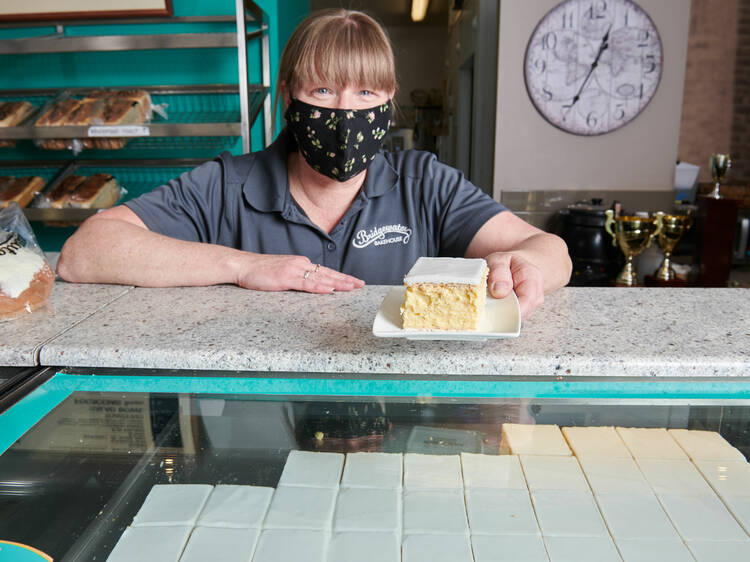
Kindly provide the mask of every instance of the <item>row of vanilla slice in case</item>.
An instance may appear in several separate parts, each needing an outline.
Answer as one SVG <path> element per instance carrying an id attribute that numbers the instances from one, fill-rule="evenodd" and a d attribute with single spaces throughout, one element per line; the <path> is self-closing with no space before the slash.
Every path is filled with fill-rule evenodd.
<path id="1" fill-rule="evenodd" d="M 149 92 L 140 89 L 112 90 L 93 90 L 81 98 L 66 97 L 56 101 L 43 109 L 41 114 L 35 121 L 33 125 L 43 127 L 103 125 L 138 125 L 151 121 L 154 109 Z M 39 147 L 53 150 L 70 149 L 77 150 L 94 148 L 103 149 L 120 149 L 124 147 L 128 139 L 120 138 L 85 138 L 83 139 L 45 139 L 36 142 Z M 18 126 L 37 109 L 29 101 L 0 102 L 0 128 Z M 16 141 L 0 140 L 0 147 L 13 147 Z"/>
<path id="2" fill-rule="evenodd" d="M 72 175 L 66 177 L 45 194 L 45 181 L 41 177 L 35 176 L 16 177 L 8 176 L 0 177 L 0 208 L 4 208 L 15 202 L 22 208 L 27 207 L 33 201 L 33 206 L 40 208 L 107 208 L 113 206 L 121 196 L 121 189 L 118 182 L 112 175 L 105 173 L 98 173 L 90 176 Z"/>

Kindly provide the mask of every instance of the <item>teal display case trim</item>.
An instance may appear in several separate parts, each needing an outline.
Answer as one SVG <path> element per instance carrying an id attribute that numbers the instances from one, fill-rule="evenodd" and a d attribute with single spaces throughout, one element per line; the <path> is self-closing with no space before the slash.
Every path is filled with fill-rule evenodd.
<path id="1" fill-rule="evenodd" d="M 59 404 L 77 389 L 77 385 L 84 381 L 67 380 L 62 384 L 55 380 L 57 375 L 34 390 L 21 400 L 0 415 L 0 454 L 4 453 L 14 443 Z"/>
<path id="2" fill-rule="evenodd" d="M 750 382 L 745 380 L 737 381 L 564 381 L 552 380 L 518 381 L 369 379 L 263 378 L 180 376 L 130 376 L 57 374 L 0 416 L 0 455 L 50 411 L 75 391 L 86 392 L 233 394 L 291 396 L 378 397 L 411 398 L 415 397 L 460 398 L 580 399 L 651 400 L 750 400 Z"/>

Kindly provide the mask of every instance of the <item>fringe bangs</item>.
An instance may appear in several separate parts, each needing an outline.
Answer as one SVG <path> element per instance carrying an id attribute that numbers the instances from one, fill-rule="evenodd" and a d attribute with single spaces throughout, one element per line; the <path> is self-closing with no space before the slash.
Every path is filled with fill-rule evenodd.
<path id="1" fill-rule="evenodd" d="M 293 91 L 306 82 L 330 84 L 340 88 L 350 85 L 386 91 L 395 90 L 397 86 L 393 53 L 390 43 L 384 31 L 372 18 L 360 12 L 337 10 L 315 14 L 302 23 L 290 39 L 282 58 L 279 78 L 287 83 Z"/>

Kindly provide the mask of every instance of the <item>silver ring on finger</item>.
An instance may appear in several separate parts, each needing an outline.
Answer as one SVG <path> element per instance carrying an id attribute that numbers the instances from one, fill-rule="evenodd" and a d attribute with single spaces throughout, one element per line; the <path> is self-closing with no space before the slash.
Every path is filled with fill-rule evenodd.
<path id="1" fill-rule="evenodd" d="M 310 275 L 313 272 L 309 270 L 306 270 L 303 275 L 303 279 L 306 280 L 307 280 Z"/>
<path id="2" fill-rule="evenodd" d="M 317 273 L 319 270 L 321 266 L 320 264 L 315 264 L 315 269 L 314 267 L 313 273 Z"/>

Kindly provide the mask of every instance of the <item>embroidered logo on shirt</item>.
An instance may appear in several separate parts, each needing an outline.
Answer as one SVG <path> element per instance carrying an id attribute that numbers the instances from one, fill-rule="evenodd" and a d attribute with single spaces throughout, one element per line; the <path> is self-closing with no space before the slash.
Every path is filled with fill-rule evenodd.
<path id="1" fill-rule="evenodd" d="M 364 248 L 370 245 L 378 246 L 396 243 L 408 244 L 412 233 L 412 230 L 406 226 L 398 224 L 396 225 L 387 225 L 381 226 L 367 230 L 359 230 L 352 241 L 352 245 L 356 248 Z"/>

